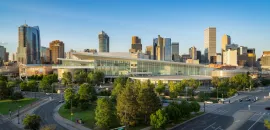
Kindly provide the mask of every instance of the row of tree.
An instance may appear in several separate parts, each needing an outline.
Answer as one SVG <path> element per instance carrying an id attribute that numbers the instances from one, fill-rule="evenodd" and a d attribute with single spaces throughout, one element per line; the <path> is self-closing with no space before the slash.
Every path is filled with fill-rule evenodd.
<path id="1" fill-rule="evenodd" d="M 21 93 L 18 97 L 18 93 L 14 93 L 14 88 L 17 87 L 17 86 L 19 82 L 15 81 L 8 81 L 7 77 L 3 76 L 0 75 L 0 100 L 6 99 L 10 98 L 8 99 L 13 99 L 15 100 L 19 98 L 22 98 Z"/>
<path id="2" fill-rule="evenodd" d="M 191 112 L 199 112 L 200 108 L 200 106 L 197 102 L 193 101 L 194 102 L 189 103 L 186 101 L 181 101 L 181 103 L 180 104 L 176 102 L 171 102 L 166 108 L 162 109 L 160 109 L 154 113 L 150 115 L 151 123 L 149 124 L 155 128 L 164 128 L 165 125 L 171 122 L 178 123 L 176 122 L 183 118 L 188 118 L 191 114 Z"/>

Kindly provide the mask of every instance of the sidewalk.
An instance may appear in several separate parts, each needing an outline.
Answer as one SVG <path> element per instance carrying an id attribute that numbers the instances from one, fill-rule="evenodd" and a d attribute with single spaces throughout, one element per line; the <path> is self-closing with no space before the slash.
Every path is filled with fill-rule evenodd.
<path id="1" fill-rule="evenodd" d="M 24 126 L 23 123 L 22 125 L 23 120 L 27 114 L 33 114 L 34 111 L 41 106 L 53 100 L 49 100 L 49 98 L 44 98 L 36 102 L 33 105 L 29 106 L 23 110 L 21 111 L 20 112 L 19 123 L 18 125 L 18 120 L 17 113 L 14 114 L 11 118 L 11 122 L 19 128 L 22 128 L 23 130 Z"/>
<path id="2" fill-rule="evenodd" d="M 64 103 L 60 104 L 54 109 L 54 112 L 53 117 L 56 122 L 62 126 L 69 130 L 92 130 L 90 129 L 85 127 L 81 124 L 78 124 L 69 120 L 66 119 L 60 116 L 58 112 L 59 109 L 63 104 Z"/>

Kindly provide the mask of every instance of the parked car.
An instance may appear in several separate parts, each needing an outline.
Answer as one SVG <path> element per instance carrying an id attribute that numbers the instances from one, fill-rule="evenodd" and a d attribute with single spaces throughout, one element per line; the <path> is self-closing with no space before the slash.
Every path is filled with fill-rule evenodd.
<path id="1" fill-rule="evenodd" d="M 64 100 L 60 100 L 59 103 L 64 103 Z"/>

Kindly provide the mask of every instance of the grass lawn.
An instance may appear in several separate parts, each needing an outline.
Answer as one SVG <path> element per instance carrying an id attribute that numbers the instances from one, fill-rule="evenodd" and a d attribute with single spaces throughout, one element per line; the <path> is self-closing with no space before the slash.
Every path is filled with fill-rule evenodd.
<path id="1" fill-rule="evenodd" d="M 18 101 L 6 100 L 0 100 L 0 113 L 4 115 L 9 114 L 9 109 L 13 112 L 17 110 L 19 105 L 20 107 L 21 105 L 21 109 L 22 108 L 27 105 L 33 103 L 33 102 L 38 100 L 39 99 L 31 98 L 23 98 L 25 99 L 16 100 Z"/>

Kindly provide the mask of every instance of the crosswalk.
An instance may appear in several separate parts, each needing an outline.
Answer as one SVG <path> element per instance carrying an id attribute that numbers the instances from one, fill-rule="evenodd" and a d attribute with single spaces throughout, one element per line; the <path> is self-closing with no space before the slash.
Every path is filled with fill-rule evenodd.
<path id="1" fill-rule="evenodd" d="M 260 118 L 262 118 L 258 121 L 260 122 L 263 122 L 265 118 L 266 119 L 269 119 L 270 115 L 270 112 L 256 112 L 256 113 L 252 115 L 252 116 L 248 119 L 252 121 L 256 121 Z"/>
<path id="2" fill-rule="evenodd" d="M 211 113 L 219 115 L 223 115 L 227 113 L 229 111 L 226 110 L 219 109 L 215 110 L 209 113 Z"/>
<path id="3" fill-rule="evenodd" d="M 205 107 L 205 111 L 207 112 L 211 112 L 216 110 L 226 104 L 206 104 Z M 203 111 L 204 111 L 204 105 L 201 105 L 201 106 L 200 110 Z"/>

